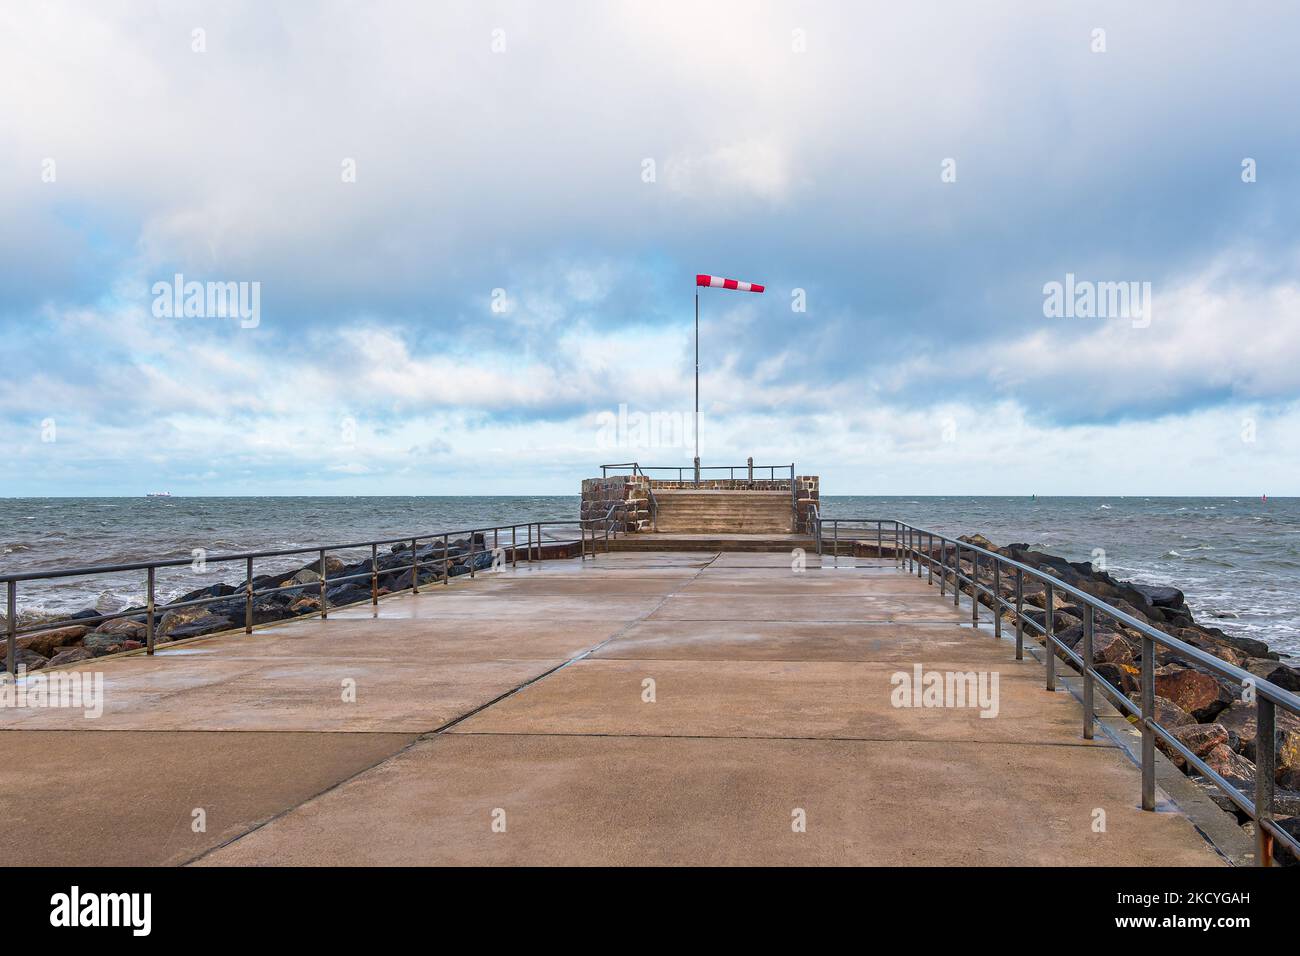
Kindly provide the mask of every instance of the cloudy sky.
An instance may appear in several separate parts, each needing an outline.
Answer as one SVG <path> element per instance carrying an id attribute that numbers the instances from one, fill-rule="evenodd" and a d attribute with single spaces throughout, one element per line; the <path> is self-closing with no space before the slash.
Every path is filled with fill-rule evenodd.
<path id="1" fill-rule="evenodd" d="M 763 296 L 707 289 L 701 294 L 701 451 L 706 464 L 795 462 L 830 494 L 1300 494 L 1300 126 L 1295 105 L 1300 7 L 1280 2 L 1008 3 L 332 2 L 10 3 L 0 9 L 0 427 L 5 437 L 0 494 L 366 494 L 569 493 L 603 461 L 690 464 L 695 273 L 706 272 L 767 284 Z M 1149 282 L 1147 315 L 1045 316 L 1045 285 Z M 257 284 L 257 316 L 161 315 L 158 286 L 180 274 L 188 282 Z"/>

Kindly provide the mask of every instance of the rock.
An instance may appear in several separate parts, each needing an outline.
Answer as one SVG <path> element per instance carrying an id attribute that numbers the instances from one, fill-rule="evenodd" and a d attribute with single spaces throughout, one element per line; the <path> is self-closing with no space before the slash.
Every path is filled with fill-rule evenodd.
<path id="1" fill-rule="evenodd" d="M 1277 764 L 1276 783 L 1288 789 L 1300 789 L 1300 730 L 1290 729 L 1279 729 L 1276 733 L 1276 758 Z"/>
<path id="2" fill-rule="evenodd" d="M 1228 731 L 1220 724 L 1191 724 L 1178 726 L 1171 731 L 1171 735 L 1198 757 L 1204 759 L 1211 750 L 1218 746 L 1227 744 L 1229 739 Z M 1171 749 L 1167 749 L 1157 738 L 1157 742 L 1180 769 L 1186 769 L 1186 762 L 1184 758 Z"/>
<path id="3" fill-rule="evenodd" d="M 344 562 L 337 558 L 331 555 L 327 555 L 324 560 L 326 577 L 337 576 L 341 573 L 345 566 Z M 296 571 L 293 577 L 305 570 L 313 572 L 318 580 L 321 572 L 320 565 L 321 563 L 319 559 Z"/>
<path id="4" fill-rule="evenodd" d="M 1234 698 L 1217 679 L 1201 671 L 1171 665 L 1158 668 L 1154 677 L 1156 694 L 1166 698 L 1196 718 L 1198 722 L 1207 723 L 1213 721 L 1215 716 L 1231 704 Z"/>
<path id="5" fill-rule="evenodd" d="M 320 608 L 319 598 L 305 595 L 296 599 L 290 604 L 289 609 L 292 614 L 297 615 L 312 613 L 318 613 Z"/>
<path id="6" fill-rule="evenodd" d="M 1154 716 L 1157 722 L 1169 729 L 1197 724 L 1195 718 L 1173 702 L 1157 694 L 1154 699 Z M 1128 693 L 1129 700 L 1140 707 L 1141 699 L 1139 692 Z"/>
<path id="7" fill-rule="evenodd" d="M 1148 585 L 1131 582 L 1126 582 L 1128 586 L 1143 596 L 1150 605 L 1163 608 L 1179 608 L 1185 605 L 1185 595 L 1179 589 L 1174 587 Z"/>
<path id="8" fill-rule="evenodd" d="M 164 639 L 176 641 L 199 636 L 233 628 L 234 624 L 228 617 L 212 614 L 205 614 L 186 623 L 178 625 L 166 635 Z"/>
<path id="9" fill-rule="evenodd" d="M 202 598 L 227 596 L 234 593 L 236 589 L 230 585 L 223 583 L 218 583 L 213 585 L 187 593 L 176 599 L 176 603 L 181 603 Z"/>
<path id="10" fill-rule="evenodd" d="M 1275 817 L 1276 825 L 1290 835 L 1293 839 L 1300 841 L 1300 816 Z M 1294 865 L 1300 861 L 1292 851 L 1279 840 L 1274 839 L 1274 856 L 1276 860 L 1287 865 Z"/>
<path id="11" fill-rule="evenodd" d="M 39 670 L 47 666 L 49 658 L 19 645 L 15 651 L 15 665 L 16 671 L 21 672 L 24 668 L 28 672 Z M 7 640 L 4 645 L 5 654 L 0 657 L 0 672 L 7 671 Z"/>
<path id="12" fill-rule="evenodd" d="M 61 651 L 48 661 L 48 667 L 55 667 L 79 662 L 85 660 L 91 659 L 95 656 L 83 647 L 72 647 Z"/>
<path id="13" fill-rule="evenodd" d="M 82 646 L 96 657 L 118 652 L 121 648 L 122 643 L 129 638 L 120 634 L 95 632 L 86 636 Z"/>
<path id="14" fill-rule="evenodd" d="M 370 592 L 368 587 L 364 588 L 353 583 L 349 583 L 330 589 L 327 593 L 327 601 L 332 606 L 338 606 L 355 603 L 369 599 Z"/>
<path id="15" fill-rule="evenodd" d="M 1094 634 L 1093 647 L 1094 662 L 1114 664 L 1118 665 L 1125 664 L 1132 665 L 1134 660 L 1133 654 L 1127 642 L 1119 635 L 1112 632 L 1099 632 Z M 1078 649 L 1082 648 L 1081 641 Z"/>
<path id="16" fill-rule="evenodd" d="M 1095 664 L 1094 669 L 1099 677 L 1127 696 L 1132 697 L 1139 687 L 1139 671 L 1130 665 L 1101 663 Z M 1189 715 L 1188 721 L 1192 720 Z"/>
<path id="17" fill-rule="evenodd" d="M 16 639 L 18 648 L 24 647 L 42 656 L 50 657 L 56 654 L 61 647 L 73 645 L 83 639 L 86 634 L 90 633 L 90 627 L 83 625 L 73 625 L 40 632 Z"/>
<path id="18" fill-rule="evenodd" d="M 1250 660 L 1249 655 L 1237 648 L 1197 628 L 1179 628 L 1176 635 L 1181 640 L 1236 666 L 1245 668 Z"/>
<path id="19" fill-rule="evenodd" d="M 1219 714 L 1216 720 L 1240 740 L 1240 752 L 1249 759 L 1254 760 L 1256 756 L 1256 704 L 1236 700 L 1231 706 Z M 1279 736 L 1287 732 L 1300 731 L 1300 719 L 1281 708 L 1275 707 L 1275 730 Z"/>
<path id="20" fill-rule="evenodd" d="M 144 622 L 128 618 L 120 618 L 104 622 L 95 630 L 94 634 L 116 636 L 119 642 L 126 639 L 135 639 L 144 637 L 146 629 Z M 93 635 L 89 635 L 85 639 L 87 643 Z"/>
<path id="21" fill-rule="evenodd" d="M 1300 670 L 1283 664 L 1278 664 L 1271 661 L 1262 666 L 1248 666 L 1247 669 L 1280 688 L 1293 692 L 1300 692 Z"/>
<path id="22" fill-rule="evenodd" d="M 171 634 L 179 628 L 207 617 L 215 617 L 209 606 L 195 606 L 168 611 L 163 615 L 156 628 L 156 635 L 166 635 Z"/>
<path id="23" fill-rule="evenodd" d="M 301 584 L 306 584 L 319 582 L 321 576 L 316 571 L 309 568 L 304 568 L 293 575 L 288 583 Z M 326 563 L 328 568 L 329 564 L 328 559 Z"/>
<path id="24" fill-rule="evenodd" d="M 1235 787 L 1250 793 L 1254 786 L 1255 764 L 1232 751 L 1225 743 L 1211 748 L 1203 758 L 1208 766 Z"/>

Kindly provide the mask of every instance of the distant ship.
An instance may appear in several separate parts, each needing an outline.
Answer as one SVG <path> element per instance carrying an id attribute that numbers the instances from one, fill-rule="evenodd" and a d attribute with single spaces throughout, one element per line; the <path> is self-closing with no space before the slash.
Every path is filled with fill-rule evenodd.
<path id="1" fill-rule="evenodd" d="M 171 493 L 167 491 L 160 491 L 158 492 L 151 492 L 146 494 L 147 498 L 171 498 Z"/>

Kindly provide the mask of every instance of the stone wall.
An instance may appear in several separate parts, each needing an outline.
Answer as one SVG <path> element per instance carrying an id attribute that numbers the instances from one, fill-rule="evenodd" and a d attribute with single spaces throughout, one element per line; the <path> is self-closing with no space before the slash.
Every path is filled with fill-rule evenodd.
<path id="1" fill-rule="evenodd" d="M 813 507 L 819 503 L 819 476 L 797 476 L 795 480 L 797 524 L 794 532 L 806 534 L 812 533 L 809 517 Z"/>
<path id="2" fill-rule="evenodd" d="M 580 516 L 584 520 L 605 518 L 611 506 L 620 502 L 624 504 L 622 525 L 616 525 L 617 529 L 626 533 L 652 531 L 649 500 L 649 481 L 643 476 L 622 476 L 584 479 L 582 483 Z"/>
<path id="3" fill-rule="evenodd" d="M 769 490 L 790 491 L 790 478 L 766 479 L 756 479 L 751 481 L 744 477 L 732 478 L 701 478 L 698 486 L 691 477 L 683 480 L 669 479 L 651 479 L 650 487 L 655 490 L 744 490 L 765 491 Z"/>

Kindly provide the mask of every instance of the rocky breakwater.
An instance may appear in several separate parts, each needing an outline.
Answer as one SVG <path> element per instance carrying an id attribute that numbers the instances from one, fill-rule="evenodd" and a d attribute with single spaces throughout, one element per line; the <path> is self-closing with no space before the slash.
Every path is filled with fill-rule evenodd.
<path id="1" fill-rule="evenodd" d="M 1248 699 L 1243 683 L 1221 677 L 1175 650 L 1155 647 L 1155 705 L 1157 718 L 1179 741 L 1227 781 L 1253 798 L 1256 767 L 1256 705 Z M 1116 579 L 1086 562 L 1074 562 L 1018 544 L 997 547 L 980 534 L 959 539 L 1040 570 L 1177 639 L 1285 689 L 1300 693 L 1300 670 L 1261 641 L 1235 636 L 1196 622 L 1179 589 Z M 1099 614 L 1094 623 L 1094 658 L 1097 674 L 1140 706 L 1141 633 Z M 1300 718 L 1278 706 L 1275 738 L 1277 823 L 1300 839 Z M 1066 595 L 1054 595 L 1053 624 L 1055 637 L 1080 654 L 1082 649 L 1084 611 Z M 1243 826 L 1254 827 L 1217 787 L 1157 738 L 1157 743 L 1180 769 L 1194 778 L 1224 810 L 1236 815 Z M 1045 625 L 1046 585 L 1025 576 L 1023 586 L 1026 616 Z M 1014 576 L 1003 573 L 999 584 L 1003 599 L 1015 603 Z M 987 560 L 981 563 L 980 582 L 988 587 L 991 575 Z M 1015 627 L 1014 613 L 1003 612 L 1004 626 Z M 1284 848 L 1278 848 L 1279 860 L 1296 862 Z M 971 574 L 971 564 L 963 554 L 963 575 Z M 991 607 L 991 598 L 981 593 L 979 602 Z M 1024 633 L 1045 642 L 1031 627 Z"/>
<path id="2" fill-rule="evenodd" d="M 131 607 L 99 625 L 78 623 L 104 614 L 91 607 L 51 623 L 51 628 L 16 637 L 16 667 L 32 671 L 141 648 L 146 642 L 146 607 Z M 465 574 L 491 568 L 494 556 L 479 533 L 472 545 L 468 538 L 450 541 L 445 550 L 441 541 L 419 546 L 413 557 L 410 544 L 396 545 L 378 558 L 377 592 L 379 596 L 412 588 L 414 561 L 420 561 L 418 583 L 422 586 Z M 218 583 L 172 597 L 168 603 L 181 603 L 206 598 L 216 599 L 209 603 L 169 610 L 165 605 L 155 606 L 155 645 L 245 627 L 247 580 L 232 583 Z M 253 576 L 252 624 L 258 625 L 321 612 L 321 571 L 319 559 L 309 564 Z M 371 600 L 371 557 L 349 563 L 332 556 L 325 556 L 325 607 L 339 607 Z M 7 669 L 7 641 L 0 641 L 0 673 Z M 36 622 L 33 615 L 19 615 L 18 626 Z M 270 593 L 255 593 L 280 588 Z"/>

